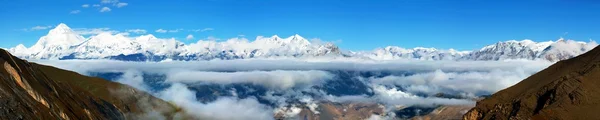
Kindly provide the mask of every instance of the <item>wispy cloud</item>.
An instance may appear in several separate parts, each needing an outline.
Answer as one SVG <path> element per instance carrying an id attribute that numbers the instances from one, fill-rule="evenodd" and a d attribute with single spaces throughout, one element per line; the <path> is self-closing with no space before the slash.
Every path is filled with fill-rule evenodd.
<path id="1" fill-rule="evenodd" d="M 156 31 L 154 32 L 161 33 L 168 33 L 166 32 L 171 33 L 176 33 L 184 29 L 178 29 L 166 30 L 161 28 L 161 29 L 154 30 Z"/>
<path id="2" fill-rule="evenodd" d="M 120 1 L 118 0 L 101 0 L 102 5 L 103 4 L 108 4 L 117 3 Z"/>
<path id="3" fill-rule="evenodd" d="M 179 32 L 180 30 L 184 30 L 182 29 L 175 29 L 171 30 L 168 30 L 168 32 L 173 33 Z"/>
<path id="4" fill-rule="evenodd" d="M 24 28 L 20 30 L 27 31 L 31 31 L 44 30 L 52 28 L 54 26 L 48 25 L 46 26 L 36 26 L 29 28 Z"/>
<path id="5" fill-rule="evenodd" d="M 104 7 L 100 9 L 100 12 L 110 12 L 112 10 L 108 7 Z"/>
<path id="6" fill-rule="evenodd" d="M 126 32 L 129 32 L 137 34 L 143 34 L 147 33 L 147 31 L 143 29 L 128 29 L 130 30 L 126 30 Z"/>
<path id="7" fill-rule="evenodd" d="M 101 0 L 99 4 L 82 4 L 81 7 L 84 8 L 95 7 L 100 8 L 99 11 L 100 12 L 110 12 L 113 10 L 109 7 L 111 6 L 115 6 L 112 8 L 121 8 L 129 5 L 130 4 L 123 2 L 118 1 L 120 0 Z M 81 10 L 73 10 L 75 11 L 71 11 L 70 14 L 77 14 L 81 12 Z"/>
<path id="8" fill-rule="evenodd" d="M 53 26 L 34 26 L 36 27 L 32 27 L 31 30 L 42 30 L 51 28 Z"/>
<path id="9" fill-rule="evenodd" d="M 154 32 L 161 33 L 166 33 L 168 31 L 163 29 L 162 29 L 158 29 Z"/>
<path id="10" fill-rule="evenodd" d="M 124 7 L 128 5 L 128 3 L 118 3 L 114 5 L 118 8 Z"/>
<path id="11" fill-rule="evenodd" d="M 81 12 L 81 10 L 74 10 L 69 13 L 71 14 L 77 14 Z"/>
<path id="12" fill-rule="evenodd" d="M 118 8 L 124 7 L 128 5 L 128 3 L 122 2 L 121 2 L 118 0 L 101 0 L 101 4 L 112 4 L 112 6 L 116 6 Z"/>
<path id="13" fill-rule="evenodd" d="M 198 29 L 192 30 L 190 31 L 197 32 L 202 32 L 215 30 L 212 28 L 205 28 L 203 29 Z"/>

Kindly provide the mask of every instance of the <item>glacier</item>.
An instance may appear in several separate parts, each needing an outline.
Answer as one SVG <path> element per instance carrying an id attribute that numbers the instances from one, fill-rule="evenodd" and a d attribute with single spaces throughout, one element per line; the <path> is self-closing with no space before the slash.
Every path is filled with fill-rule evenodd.
<path id="1" fill-rule="evenodd" d="M 259 36 L 254 40 L 238 37 L 229 39 L 225 41 L 207 40 L 200 40 L 196 43 L 186 44 L 173 38 L 168 39 L 158 38 L 151 34 L 132 37 L 122 34 L 101 33 L 86 38 L 75 32 L 64 23 L 60 23 L 46 35 L 41 37 L 34 45 L 29 48 L 21 44 L 7 50 L 19 58 L 31 59 L 67 60 L 72 59 L 106 59 L 128 61 L 166 61 L 170 60 L 183 61 L 216 60 L 250 59 L 255 58 L 309 58 L 342 59 L 346 58 L 376 60 L 398 60 L 403 59 L 426 60 L 456 60 L 491 61 L 517 59 L 558 61 L 574 57 L 590 50 L 599 45 L 594 41 L 584 42 L 565 39 L 561 38 L 556 41 L 536 42 L 529 40 L 509 40 L 486 46 L 478 50 L 470 51 L 460 51 L 452 49 L 442 50 L 421 47 L 411 48 L 404 48 L 396 46 L 389 46 L 369 51 L 350 51 L 341 49 L 333 43 L 312 43 L 307 39 L 297 34 L 289 37 L 283 38 L 276 35 L 269 37 Z"/>

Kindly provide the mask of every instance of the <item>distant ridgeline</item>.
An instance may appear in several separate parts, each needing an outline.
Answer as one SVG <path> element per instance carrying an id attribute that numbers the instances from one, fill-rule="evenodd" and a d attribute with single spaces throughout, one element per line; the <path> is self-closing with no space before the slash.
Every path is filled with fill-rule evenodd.
<path id="1" fill-rule="evenodd" d="M 159 61 L 170 60 L 185 61 L 208 60 L 223 60 L 257 58 L 312 58 L 316 57 L 323 58 L 350 58 L 374 60 L 414 59 L 419 60 L 477 60 L 538 59 L 553 61 L 568 59 L 586 52 L 598 45 L 595 41 L 582 42 L 560 39 L 556 41 L 540 42 L 534 42 L 530 40 L 499 42 L 495 44 L 486 46 L 479 50 L 471 51 L 458 51 L 453 49 L 445 50 L 438 50 L 434 48 L 424 48 L 420 47 L 409 49 L 394 46 L 390 46 L 369 51 L 362 51 L 358 52 L 341 50 L 333 43 L 312 42 L 298 35 L 282 38 L 277 36 L 267 37 L 260 36 L 252 41 L 245 38 L 234 38 L 221 42 L 213 40 L 201 40 L 195 43 L 185 44 L 172 38 L 168 39 L 157 38 L 151 34 L 134 37 L 130 37 L 120 34 L 102 33 L 86 38 L 76 33 L 66 25 L 61 23 L 53 29 L 45 36 L 41 37 L 36 44 L 28 48 L 21 44 L 8 50 L 14 55 L 25 59 L 52 59 L 56 60 L 71 59 L 107 59 L 127 61 Z"/>

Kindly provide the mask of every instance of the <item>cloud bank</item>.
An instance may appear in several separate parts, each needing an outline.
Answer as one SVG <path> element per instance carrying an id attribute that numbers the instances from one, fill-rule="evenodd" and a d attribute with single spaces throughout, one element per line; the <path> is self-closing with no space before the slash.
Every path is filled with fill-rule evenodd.
<path id="1" fill-rule="evenodd" d="M 168 74 L 167 82 L 193 83 L 201 81 L 206 82 L 222 84 L 243 83 L 249 83 L 257 85 L 261 85 L 269 88 L 276 89 L 286 89 L 291 88 L 296 86 L 309 85 L 313 85 L 326 80 L 332 79 L 333 75 L 327 72 L 321 71 L 312 70 L 306 71 L 290 71 L 277 70 L 273 71 L 259 71 L 237 72 L 214 72 L 192 71 L 176 71 Z"/>
<path id="2" fill-rule="evenodd" d="M 417 105 L 472 105 L 476 102 L 471 99 L 481 95 L 492 93 L 510 86 L 548 66 L 553 63 L 545 61 L 439 61 L 415 61 L 409 60 L 387 61 L 359 61 L 347 60 L 337 61 L 286 59 L 251 59 L 247 60 L 181 61 L 157 62 L 131 62 L 104 60 L 31 60 L 35 62 L 87 74 L 94 72 L 118 72 L 123 74 L 114 81 L 129 85 L 142 90 L 149 91 L 161 98 L 181 106 L 192 114 L 196 114 L 198 118 L 209 119 L 272 119 L 275 112 L 284 112 L 285 116 L 292 117 L 299 113 L 299 108 L 305 107 L 315 113 L 319 113 L 318 105 L 319 101 L 344 102 L 374 102 L 385 105 L 388 110 L 392 110 L 398 105 L 406 106 Z M 144 74 L 156 74 L 165 75 L 164 82 L 171 85 L 165 89 L 157 91 L 150 91 L 152 85 L 145 82 Z M 344 95 L 336 95 L 331 92 L 354 92 L 346 89 L 327 89 L 333 86 L 359 87 L 363 83 L 365 88 L 355 88 L 358 90 L 363 89 L 366 94 Z M 203 83 L 207 86 L 218 85 L 210 88 L 214 93 L 199 93 L 191 88 L 198 89 Z M 218 93 L 215 100 L 201 102 L 199 96 L 212 95 Z M 437 93 L 459 96 L 454 98 L 436 97 Z M 256 93 L 263 86 L 267 91 Z M 236 84 L 241 86 L 235 87 L 225 87 Z"/>

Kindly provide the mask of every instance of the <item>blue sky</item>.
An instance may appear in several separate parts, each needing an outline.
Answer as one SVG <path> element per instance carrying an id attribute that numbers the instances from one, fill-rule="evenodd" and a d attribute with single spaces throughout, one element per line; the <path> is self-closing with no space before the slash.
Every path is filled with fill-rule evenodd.
<path id="1" fill-rule="evenodd" d="M 566 38 L 584 41 L 600 38 L 600 2 L 580 0 L 576 1 L 566 0 L 450 0 L 445 1 L 437 0 L 375 0 L 371 1 L 363 0 L 350 1 L 346 0 L 237 0 L 163 0 L 159 1 L 137 0 L 108 0 L 103 4 L 101 0 L 0 0 L 0 47 L 9 48 L 21 43 L 29 47 L 49 31 L 43 27 L 65 23 L 71 27 L 86 30 L 98 29 L 124 32 L 131 29 L 145 29 L 147 33 L 163 38 L 175 37 L 184 42 L 189 43 L 209 36 L 225 39 L 243 35 L 252 40 L 258 35 L 267 36 L 278 35 L 283 37 L 299 34 L 307 38 L 319 38 L 325 41 L 336 41 L 341 48 L 353 50 L 367 50 L 391 45 L 409 48 L 421 46 L 444 49 L 453 48 L 461 50 L 472 50 L 499 41 L 529 39 L 536 41 L 556 40 L 567 33 Z M 180 30 L 176 32 L 157 33 L 157 29 Z M 184 38 L 190 33 L 196 38 L 190 41 Z M 102 7 L 108 7 L 110 11 L 101 12 Z M 40 30 L 32 30 L 37 25 Z M 139 34 L 131 33 L 131 37 Z"/>

